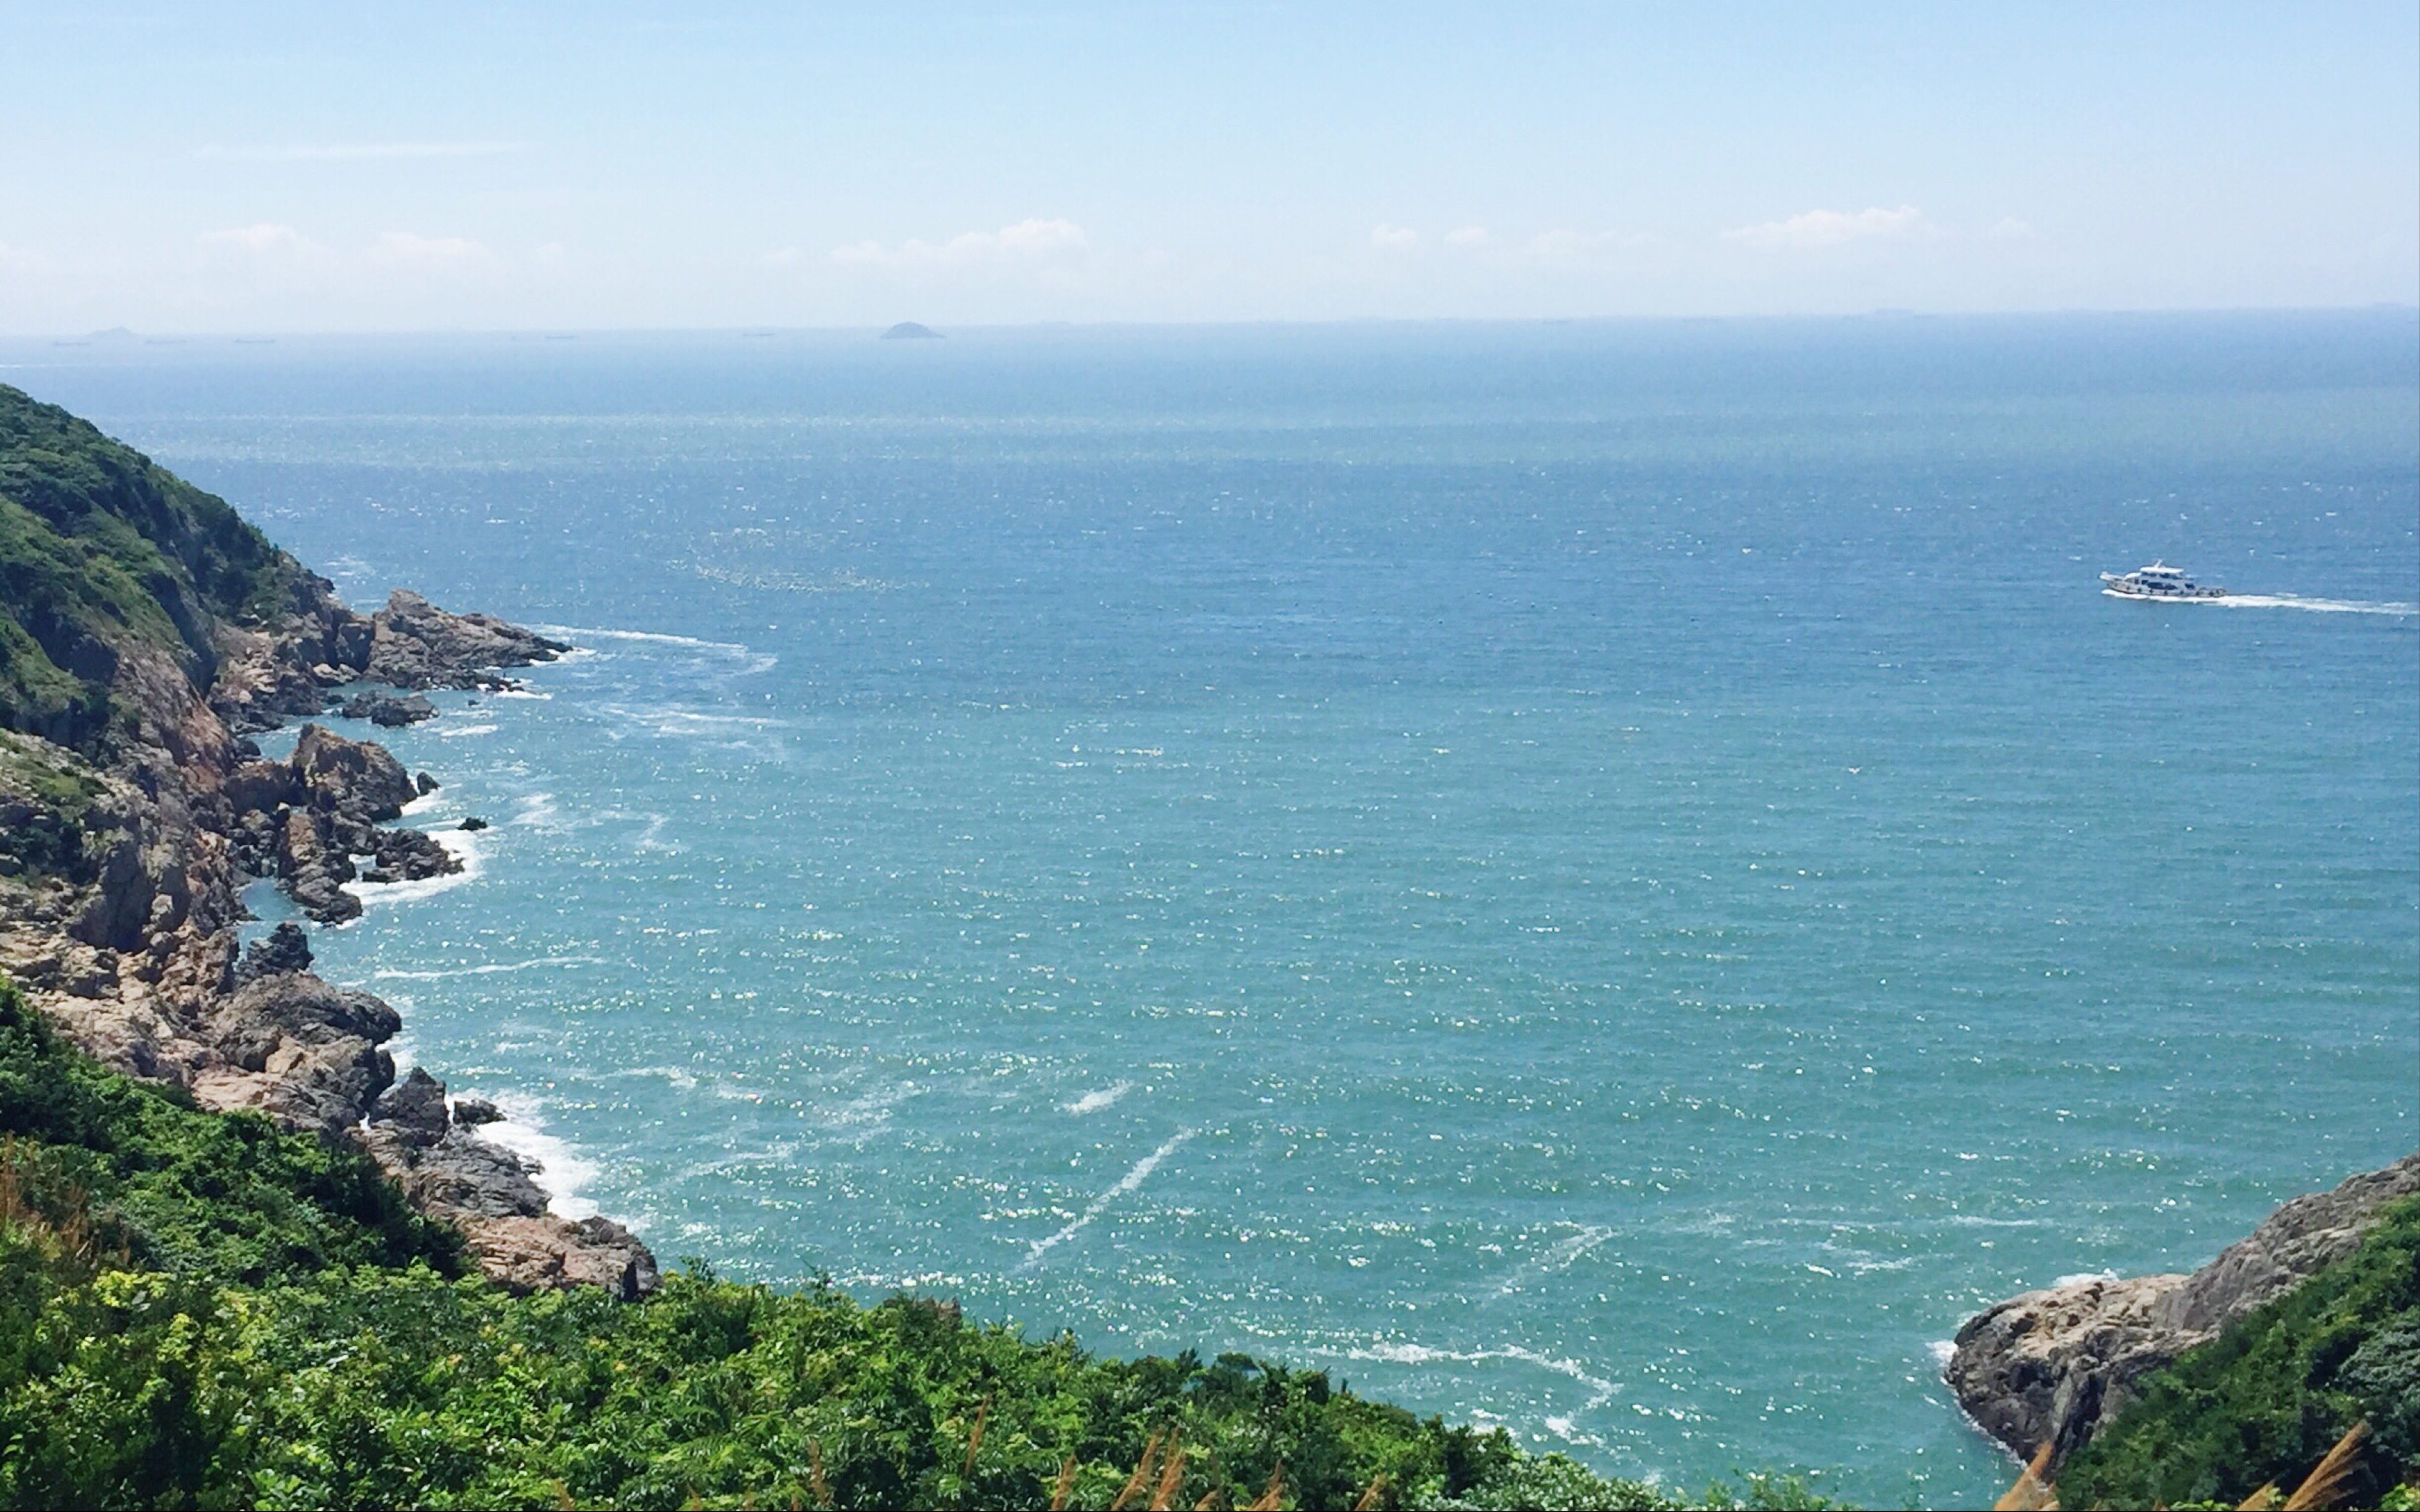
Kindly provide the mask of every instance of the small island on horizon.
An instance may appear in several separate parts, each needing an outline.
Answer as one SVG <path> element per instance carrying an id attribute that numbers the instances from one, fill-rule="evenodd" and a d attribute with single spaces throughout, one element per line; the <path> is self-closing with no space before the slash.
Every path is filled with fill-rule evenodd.
<path id="1" fill-rule="evenodd" d="M 942 334 L 921 323 L 913 321 L 902 321 L 892 326 L 884 332 L 881 340 L 914 340 L 943 339 Z"/>

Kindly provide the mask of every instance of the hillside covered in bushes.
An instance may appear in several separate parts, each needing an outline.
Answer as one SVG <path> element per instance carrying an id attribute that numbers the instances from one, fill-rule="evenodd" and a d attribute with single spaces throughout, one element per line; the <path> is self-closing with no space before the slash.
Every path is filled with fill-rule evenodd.
<path id="1" fill-rule="evenodd" d="M 0 1504 L 11 1506 L 953 1506 L 1624 1507 L 1821 1505 L 1798 1483 L 1756 1481 L 1683 1497 L 1518 1450 L 1504 1434 L 1450 1426 L 1357 1396 L 1323 1375 L 1234 1355 L 1122 1361 L 961 1318 L 954 1305 L 903 1295 L 868 1306 L 823 1284 L 786 1292 L 719 1279 L 703 1265 L 672 1275 L 653 1299 L 625 1304 L 590 1287 L 517 1295 L 468 1271 L 452 1234 L 411 1212 L 360 1152 L 243 1115 L 215 1115 L 101 1067 L 63 1042 L 10 985 L 0 983 Z"/>

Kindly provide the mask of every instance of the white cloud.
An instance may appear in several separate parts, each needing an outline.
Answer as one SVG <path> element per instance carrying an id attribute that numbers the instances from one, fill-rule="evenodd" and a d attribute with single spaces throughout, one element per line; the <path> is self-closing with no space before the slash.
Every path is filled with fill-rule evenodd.
<path id="1" fill-rule="evenodd" d="M 448 237 L 433 238 L 409 232 L 390 231 L 382 234 L 368 254 L 373 261 L 396 266 L 420 269 L 444 269 L 460 268 L 486 260 L 490 255 L 484 245 L 473 239 Z"/>
<path id="2" fill-rule="evenodd" d="M 1735 228 L 1723 233 L 1724 239 L 1758 247 L 1797 250 L 1822 249 L 1860 241 L 1910 239 L 1937 233 L 1920 209 L 1904 205 L 1896 208 L 1870 208 L 1854 212 L 1816 209 L 1780 221 Z"/>
<path id="3" fill-rule="evenodd" d="M 1389 251 L 1408 251 L 1417 247 L 1420 237 L 1416 230 L 1382 224 L 1373 228 L 1371 234 L 1372 246 Z"/>
<path id="4" fill-rule="evenodd" d="M 205 160 L 311 162 L 389 161 L 496 156 L 522 151 L 528 144 L 516 142 L 462 141 L 458 142 L 380 143 L 244 147 L 204 146 L 195 149 L 194 156 Z"/>
<path id="5" fill-rule="evenodd" d="M 892 249 L 872 239 L 833 248 L 830 260 L 845 264 L 902 267 L 914 266 L 1036 263 L 1078 257 L 1089 251 L 1089 240 L 1082 227 L 1064 218 L 1030 218 L 994 231 L 966 232 L 939 244 L 913 238 Z M 795 257 L 795 249 L 784 249 L 767 255 L 767 262 L 780 267 Z"/>
<path id="6" fill-rule="evenodd" d="M 1065 219 L 1029 219 L 991 234 L 969 234 L 953 239 L 951 249 L 968 248 L 980 255 L 995 251 L 1021 255 L 1042 255 L 1085 250 L 1088 242 L 1082 228 Z"/>
<path id="7" fill-rule="evenodd" d="M 1489 245 L 1491 239 L 1486 226 L 1469 225 L 1451 230 L 1443 239 L 1448 246 L 1458 248 L 1478 248 Z"/>
<path id="8" fill-rule="evenodd" d="M 200 233 L 199 240 L 207 245 L 234 247 L 257 254 L 301 246 L 302 239 L 291 225 L 264 222 L 248 225 Z"/>

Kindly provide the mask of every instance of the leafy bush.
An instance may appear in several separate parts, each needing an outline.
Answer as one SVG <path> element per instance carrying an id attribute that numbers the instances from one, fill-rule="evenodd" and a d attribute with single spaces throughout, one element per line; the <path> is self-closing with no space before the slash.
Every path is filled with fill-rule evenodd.
<path id="1" fill-rule="evenodd" d="M 197 682 L 208 682 L 216 622 L 256 620 L 273 611 L 302 578 L 301 569 L 223 501 L 191 486 L 64 410 L 0 384 L 0 726 L 39 733 L 64 744 L 86 747 L 107 729 L 111 712 L 108 688 L 121 652 L 132 643 L 147 643 L 170 653 Z"/>
<path id="2" fill-rule="evenodd" d="M 205 1114 L 172 1088 L 142 1084 L 107 1070 L 67 1044 L 12 984 L 0 979 L 0 1154 L 21 1211 L 50 1225 L 84 1224 L 104 1252 L 122 1253 L 126 1265 L 251 1285 L 308 1275 L 333 1265 L 429 1265 L 449 1275 L 462 1271 L 458 1235 L 416 1214 L 361 1150 L 281 1132 L 260 1116 Z"/>
<path id="3" fill-rule="evenodd" d="M 2269 1482 L 2293 1487 L 2357 1421 L 2373 1427 L 2362 1474 L 2353 1485 L 2356 1504 L 2371 1505 L 2420 1459 L 2420 1198 L 2390 1206 L 2354 1254 L 2144 1380 L 2134 1399 L 2058 1473 L 2061 1500 L 2071 1505 L 2141 1505 L 2212 1502 L 2231 1505 Z"/>

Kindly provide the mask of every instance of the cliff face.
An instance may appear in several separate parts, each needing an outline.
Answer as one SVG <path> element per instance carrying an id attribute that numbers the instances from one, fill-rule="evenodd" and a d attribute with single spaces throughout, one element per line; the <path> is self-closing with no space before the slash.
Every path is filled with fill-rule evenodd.
<path id="1" fill-rule="evenodd" d="M 2024 1294 L 1971 1319 L 1959 1332 L 1945 1377 L 1964 1408 L 1985 1430 L 2023 1458 L 2047 1441 L 2055 1444 L 2055 1464 L 2084 1444 L 2125 1406 L 2139 1380 L 2351 1253 L 2381 1206 L 2420 1191 L 2420 1152 L 2380 1170 L 2351 1177 L 2329 1192 L 2297 1197 L 2281 1207 L 2250 1234 L 2195 1273 L 2083 1283 Z"/>
<path id="2" fill-rule="evenodd" d="M 178 1082 L 208 1108 L 258 1110 L 291 1127 L 360 1142 L 426 1211 L 461 1226 L 489 1273 L 516 1287 L 593 1282 L 633 1296 L 657 1284 L 653 1257 L 619 1225 L 557 1219 L 519 1157 L 451 1122 L 441 1086 L 420 1074 L 399 1101 L 385 1043 L 400 1026 L 387 1004 L 311 975 L 307 943 L 292 938 L 238 966 L 239 888 L 251 876 L 274 876 L 313 919 L 338 923 L 361 911 L 344 887 L 364 856 L 385 876 L 430 876 L 457 865 L 431 838 L 390 824 L 422 789 L 382 748 L 306 724 L 288 762 L 263 762 L 244 735 L 327 707 L 333 687 L 368 679 L 409 688 L 505 686 L 499 670 L 550 658 L 566 647 L 488 616 L 455 616 L 400 591 L 376 615 L 361 616 L 226 507 L 58 409 L 0 386 L 0 965 L 86 1051 L 133 1074 Z"/>

